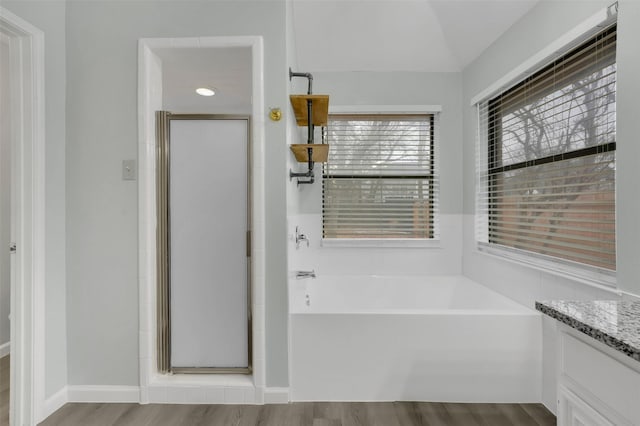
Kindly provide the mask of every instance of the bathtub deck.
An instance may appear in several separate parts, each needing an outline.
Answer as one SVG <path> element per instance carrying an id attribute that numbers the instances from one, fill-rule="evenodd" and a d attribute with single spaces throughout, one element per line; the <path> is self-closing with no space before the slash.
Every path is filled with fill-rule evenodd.
<path id="1" fill-rule="evenodd" d="M 70 425 L 97 426 L 112 426 L 129 425 L 133 426 L 198 425 L 228 426 L 232 425 L 289 426 L 415 426 L 421 425 L 464 426 L 485 425 L 489 426 L 514 425 L 522 426 L 533 425 L 556 425 L 556 417 L 540 404 L 468 404 L 409 402 L 381 403 L 337 403 L 310 402 L 279 405 L 184 405 L 92 404 L 67 404 L 43 422 L 39 426 Z"/>

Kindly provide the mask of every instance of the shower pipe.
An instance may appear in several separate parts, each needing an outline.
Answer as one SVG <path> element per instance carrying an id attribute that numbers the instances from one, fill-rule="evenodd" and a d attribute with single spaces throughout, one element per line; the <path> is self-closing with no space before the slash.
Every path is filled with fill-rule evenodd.
<path id="1" fill-rule="evenodd" d="M 307 181 L 302 181 L 298 179 L 298 184 L 310 184 L 314 183 L 315 179 L 313 168 L 314 168 L 314 163 L 312 159 L 312 155 L 313 149 L 310 147 L 307 148 L 308 162 L 308 171 L 303 173 L 297 173 L 290 171 L 290 179 L 296 177 L 305 177 L 310 179 Z M 312 119 L 312 99 L 307 99 L 307 116 L 308 138 L 308 144 L 314 144 L 314 127 Z M 289 67 L 289 77 L 291 82 L 293 77 L 302 77 L 308 79 L 308 87 L 307 94 L 312 95 L 312 89 L 313 77 L 311 73 L 293 72 Z"/>

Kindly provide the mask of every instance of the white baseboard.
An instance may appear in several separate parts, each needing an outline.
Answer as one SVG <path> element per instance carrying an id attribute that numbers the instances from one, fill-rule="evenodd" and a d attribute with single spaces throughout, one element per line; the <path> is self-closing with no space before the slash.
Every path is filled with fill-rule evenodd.
<path id="1" fill-rule="evenodd" d="M 43 420 L 52 414 L 68 402 L 115 403 L 140 403 L 140 388 L 136 386 L 102 386 L 80 385 L 71 385 L 63 388 L 46 400 L 44 406 Z M 244 394 L 243 400 L 234 402 L 228 398 L 234 395 L 226 395 L 234 388 L 219 388 L 222 400 L 216 401 L 200 401 L 188 397 L 179 403 L 203 403 L 224 403 L 228 404 L 237 403 L 262 403 L 258 394 L 262 394 L 262 389 L 253 390 L 248 388 L 243 390 L 239 388 L 237 390 Z M 264 388 L 264 404 L 289 404 L 289 388 Z M 153 403 L 166 403 L 171 402 L 164 399 L 150 398 Z M 167 392 L 167 388 L 155 389 Z M 191 391 L 203 389 L 192 388 Z M 189 390 L 185 388 L 185 396 Z M 251 401 L 250 396 L 256 399 Z"/>
<path id="2" fill-rule="evenodd" d="M 289 403 L 289 388 L 279 388 L 274 387 L 270 388 L 264 388 L 264 404 L 285 404 Z"/>
<path id="3" fill-rule="evenodd" d="M 138 403 L 140 399 L 140 388 L 137 386 L 95 386 L 71 385 L 67 387 L 68 402 L 85 402 L 108 403 Z"/>
<path id="4" fill-rule="evenodd" d="M 140 388 L 136 386 L 106 386 L 72 385 L 65 386 L 45 401 L 41 422 L 68 402 L 113 403 L 140 403 Z M 261 395 L 264 395 L 264 404 L 289 404 L 289 388 L 263 388 L 253 390 L 248 388 L 243 390 L 239 388 L 237 390 L 244 394 L 243 400 L 233 401 L 229 399 L 234 388 L 212 388 L 207 390 L 206 395 L 212 397 L 219 393 L 220 400 L 200 400 L 187 393 L 197 391 L 204 392 L 203 388 L 194 387 L 190 389 L 183 389 L 180 393 L 184 393 L 185 400 L 175 401 L 169 401 L 165 398 L 150 398 L 152 403 L 214 403 L 218 404 L 251 403 L 262 404 Z M 150 395 L 156 396 L 153 391 L 167 392 L 168 388 L 152 388 Z"/>
<path id="5" fill-rule="evenodd" d="M 0 358 L 5 357 L 5 356 L 10 354 L 10 342 L 8 342 L 1 345 L 0 346 Z"/>
<path id="6" fill-rule="evenodd" d="M 66 385 L 50 397 L 45 400 L 43 408 L 42 418 L 38 420 L 38 422 L 42 421 L 59 409 L 68 402 L 68 390 Z"/>

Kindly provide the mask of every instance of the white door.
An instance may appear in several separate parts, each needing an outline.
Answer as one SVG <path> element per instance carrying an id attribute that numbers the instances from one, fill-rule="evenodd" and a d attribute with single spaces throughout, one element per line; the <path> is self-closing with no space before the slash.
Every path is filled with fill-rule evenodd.
<path id="1" fill-rule="evenodd" d="M 169 129 L 169 282 L 171 351 L 170 349 L 171 370 L 199 368 L 248 369 L 250 365 L 249 355 L 248 262 L 247 234 L 248 230 L 248 118 L 233 119 L 222 116 L 201 116 L 209 119 L 190 119 L 188 115 L 171 115 Z"/>
<path id="2" fill-rule="evenodd" d="M 11 116 L 10 53 L 10 39 L 4 34 L 0 33 L 0 160 L 0 357 L 7 353 L 10 339 L 10 325 L 9 321 L 11 277 L 9 246 L 12 240 L 11 229 L 11 199 L 12 193 L 11 170 Z"/>

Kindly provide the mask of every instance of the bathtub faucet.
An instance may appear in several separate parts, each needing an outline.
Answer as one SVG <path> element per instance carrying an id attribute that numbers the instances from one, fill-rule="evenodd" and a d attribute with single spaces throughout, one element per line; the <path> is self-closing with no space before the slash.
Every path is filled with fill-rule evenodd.
<path id="1" fill-rule="evenodd" d="M 301 242 L 305 241 L 308 248 L 310 244 L 310 243 L 306 235 L 299 231 L 299 227 L 297 226 L 296 225 L 295 234 L 296 248 L 297 250 L 300 246 Z"/>
<path id="2" fill-rule="evenodd" d="M 316 275 L 314 270 L 310 270 L 312 271 L 296 271 L 296 279 L 311 278 L 316 278 Z"/>

